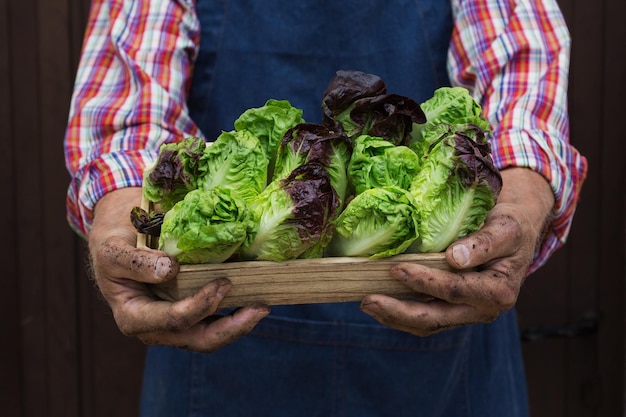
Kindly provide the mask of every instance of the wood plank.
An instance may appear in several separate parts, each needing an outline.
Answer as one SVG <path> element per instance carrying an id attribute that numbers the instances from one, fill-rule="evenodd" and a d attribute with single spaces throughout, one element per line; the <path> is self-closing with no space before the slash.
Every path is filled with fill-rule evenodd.
<path id="1" fill-rule="evenodd" d="M 602 324 L 599 335 L 600 348 L 598 372 L 602 382 L 602 401 L 598 410 L 598 416 L 624 415 L 624 399 L 625 307 L 624 301 L 626 269 L 625 248 L 626 214 L 624 189 L 626 191 L 624 157 L 626 150 L 623 130 L 620 123 L 623 119 L 623 105 L 626 94 L 626 58 L 624 44 L 626 37 L 626 27 L 623 22 L 623 18 L 626 14 L 626 3 L 622 0 L 607 0 L 604 9 L 606 22 L 603 41 L 606 54 L 604 60 L 604 72 L 603 135 L 604 139 L 601 157 L 602 192 L 600 196 L 602 208 L 602 216 L 599 230 L 601 238 L 601 257 L 597 273 L 599 281 L 599 295 L 602 301 Z"/>
<path id="2" fill-rule="evenodd" d="M 12 278 L 21 284 L 18 292 L 21 311 L 21 340 L 23 367 L 23 417 L 31 417 L 46 415 L 49 401 L 47 389 L 47 364 L 46 291 L 45 273 L 42 256 L 45 248 L 41 239 L 43 226 L 41 218 L 38 214 L 42 208 L 41 189 L 41 153 L 36 141 L 40 134 L 38 113 L 39 105 L 37 71 L 38 63 L 38 28 L 33 23 L 33 17 L 37 12 L 36 0 L 11 0 L 9 9 L 8 24 L 11 39 L 16 41 L 10 46 L 11 84 L 15 89 L 12 93 L 13 124 L 16 136 L 12 139 L 15 152 L 15 188 L 16 192 L 14 202 L 16 209 L 15 225 L 19 231 L 19 237 L 15 240 L 17 252 L 18 274 Z"/>
<path id="3" fill-rule="evenodd" d="M 4 153 L 3 162 L 0 166 L 0 176 L 3 182 L 3 194 L 6 201 L 10 203 L 0 205 L 0 218 L 4 219 L 3 231 L 4 237 L 0 242 L 0 252 L 3 256 L 4 292 L 12 296 L 6 296 L 0 304 L 0 332 L 6 342 L 0 343 L 0 385 L 2 412 L 10 416 L 22 416 L 23 387 L 15 381 L 21 381 L 21 341 L 19 293 L 20 287 L 18 278 L 19 272 L 15 242 L 20 234 L 16 226 L 17 207 L 14 203 L 16 191 L 14 174 L 16 157 L 12 141 L 16 131 L 13 122 L 12 99 L 13 85 L 12 87 L 9 42 L 10 43 L 9 10 L 5 3 L 0 9 L 0 89 L 2 93 L 0 101 L 0 126 L 3 126 L 2 141 Z"/>
<path id="4" fill-rule="evenodd" d="M 569 289 L 568 323 L 580 321 L 585 314 L 600 310 L 597 288 L 597 267 L 600 256 L 600 237 L 597 233 L 601 211 L 599 200 L 601 189 L 601 180 L 598 170 L 600 152 L 603 145 L 600 136 L 602 129 L 602 121 L 603 49 L 597 46 L 602 43 L 604 17 L 601 6 L 604 1 L 594 3 L 582 1 L 577 1 L 570 25 L 573 41 L 570 76 L 571 81 L 570 96 L 571 143 L 587 157 L 590 168 L 567 245 L 568 255 L 567 269 Z M 570 339 L 568 345 L 567 356 L 569 364 L 567 371 L 568 377 L 566 381 L 567 396 L 564 404 L 568 417 L 587 416 L 597 410 L 596 398 L 599 387 L 596 383 L 596 372 L 598 360 L 598 339 L 596 334 L 585 337 Z M 598 140 L 588 140 L 596 135 Z M 598 65 L 588 65 L 595 61 Z"/>
<path id="5" fill-rule="evenodd" d="M 314 259 L 298 259 L 281 262 L 259 261 L 237 262 L 227 262 L 219 264 L 182 265 L 177 278 L 167 283 L 153 287 L 155 292 L 163 299 L 174 301 L 191 296 L 208 283 L 219 278 L 228 278 L 234 286 L 220 304 L 222 308 L 240 307 L 257 303 L 272 305 L 299 304 L 359 301 L 366 295 L 375 293 L 401 297 L 416 297 L 415 293 L 399 282 L 389 277 L 389 269 L 400 262 L 411 262 L 445 270 L 450 270 L 443 253 L 430 254 L 404 254 L 382 259 L 371 261 L 366 257 L 333 257 Z"/>
<path id="6" fill-rule="evenodd" d="M 73 244 L 73 234 L 65 220 L 65 195 L 69 178 L 65 168 L 62 146 L 73 82 L 69 46 L 68 20 L 69 16 L 68 0 L 49 0 L 39 3 L 37 19 L 39 31 L 38 44 L 40 111 L 40 126 L 39 147 L 44 157 L 41 162 L 42 176 L 42 212 L 43 230 L 42 243 L 46 249 L 43 255 L 46 274 L 45 280 L 53 284 L 46 287 L 46 322 L 48 343 L 47 358 L 49 403 L 48 416 L 70 417 L 79 415 L 79 391 L 78 368 L 79 346 L 77 339 L 76 294 L 75 277 L 67 272 L 67 266 L 74 263 L 72 248 Z"/>
<path id="7" fill-rule="evenodd" d="M 138 411 L 145 346 L 135 339 L 123 336 L 117 328 L 109 308 L 100 297 L 91 278 L 86 274 L 86 248 L 83 239 L 73 236 L 73 271 L 78 298 L 77 302 L 80 354 L 78 359 L 80 380 L 80 415 L 94 417 L 135 417 Z M 78 63 L 85 25 L 90 5 L 90 0 L 69 1 L 70 13 L 71 74 L 73 79 Z"/>

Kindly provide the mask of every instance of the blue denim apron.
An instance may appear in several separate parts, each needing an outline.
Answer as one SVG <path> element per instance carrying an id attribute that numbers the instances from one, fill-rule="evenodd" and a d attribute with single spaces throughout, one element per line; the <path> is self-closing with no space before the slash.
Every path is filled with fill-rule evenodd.
<path id="1" fill-rule="evenodd" d="M 515 312 L 509 311 L 492 324 L 468 326 L 421 339 L 383 326 L 359 311 L 358 303 L 278 306 L 249 335 L 210 355 L 163 347 L 148 348 L 141 405 L 142 417 L 218 416 L 438 416 L 523 417 L 527 415 L 526 392 Z M 308 0 L 304 1 L 250 0 L 220 1 L 198 0 L 197 9 L 202 25 L 201 49 L 194 75 L 190 111 L 208 139 L 217 137 L 220 131 L 233 129 L 233 120 L 247 108 L 261 106 L 268 98 L 285 99 L 303 110 L 306 121 L 321 122 L 321 95 L 337 69 L 355 69 L 380 75 L 388 86 L 388 91 L 412 97 L 419 102 L 431 96 L 435 88 L 449 83 L 446 73 L 446 57 L 452 25 L 449 1 L 440 0 L 348 0 Z"/>

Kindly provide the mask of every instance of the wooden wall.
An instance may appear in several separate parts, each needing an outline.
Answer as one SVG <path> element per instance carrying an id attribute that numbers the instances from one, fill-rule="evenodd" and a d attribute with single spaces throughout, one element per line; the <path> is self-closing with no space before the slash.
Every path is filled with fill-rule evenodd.
<path id="1" fill-rule="evenodd" d="M 621 158 L 625 151 L 624 136 L 619 125 L 621 102 L 626 93 L 626 27 L 621 20 L 626 12 L 626 3 L 622 0 L 560 0 L 561 5 L 573 38 L 570 85 L 571 140 L 588 159 L 589 171 L 570 237 L 566 246 L 555 254 L 547 266 L 528 279 L 522 293 L 519 305 L 521 327 L 576 325 L 590 315 L 598 316 L 598 332 L 571 338 L 554 338 L 525 343 L 532 409 L 536 416 L 569 417 L 584 416 L 622 416 L 624 396 L 624 284 L 626 276 L 624 265 L 625 205 L 624 163 Z"/>
<path id="2" fill-rule="evenodd" d="M 108 308 L 99 300 L 85 272 L 83 242 L 70 231 L 65 220 L 65 194 L 69 178 L 65 170 L 62 144 L 73 80 L 89 4 L 88 0 L 3 0 L 0 7 L 0 133 L 5 157 L 0 165 L 3 190 L 0 218 L 4 219 L 4 237 L 1 241 L 4 289 L 0 309 L 2 324 L 0 350 L 0 415 L 12 417 L 135 416 L 144 348 L 138 341 L 125 338 L 117 332 Z"/>
<path id="3" fill-rule="evenodd" d="M 139 342 L 119 335 L 107 306 L 98 298 L 86 274 L 83 242 L 72 234 L 65 220 L 65 191 L 69 179 L 64 167 L 62 143 L 70 96 L 89 0 L 4 0 L 0 8 L 0 138 L 5 157 L 0 165 L 3 192 L 0 219 L 4 219 L 0 247 L 4 272 L 0 312 L 3 340 L 0 344 L 0 414 L 12 417 L 136 416 L 144 348 Z M 555 255 L 546 267 L 529 279 L 522 292 L 519 305 L 521 327 L 540 336 L 556 326 L 565 331 L 591 313 L 598 317 L 598 331 L 575 337 L 540 338 L 524 344 L 533 417 L 624 416 L 624 303 L 625 259 L 624 142 L 622 105 L 626 92 L 626 27 L 621 21 L 626 14 L 626 3 L 622 0 L 560 0 L 574 39 L 571 76 L 570 107 L 572 119 L 572 142 L 589 158 L 590 170 L 568 245 Z"/>

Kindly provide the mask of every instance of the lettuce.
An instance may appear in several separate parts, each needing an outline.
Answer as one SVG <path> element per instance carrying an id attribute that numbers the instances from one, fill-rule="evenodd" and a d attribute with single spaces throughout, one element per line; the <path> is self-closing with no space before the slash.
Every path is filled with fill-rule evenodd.
<path id="1" fill-rule="evenodd" d="M 285 100 L 268 100 L 263 106 L 246 110 L 234 121 L 234 130 L 221 133 L 208 148 L 201 138 L 188 138 L 178 143 L 162 145 L 157 162 L 144 173 L 144 196 L 168 212 L 163 216 L 158 206 L 150 213 L 136 209 L 131 212 L 131 221 L 140 232 L 159 236 L 159 247 L 185 263 L 222 262 L 229 259 L 282 261 L 290 259 L 329 256 L 364 256 L 375 259 L 407 252 L 441 252 L 454 241 L 480 228 L 497 199 L 502 185 L 500 173 L 493 163 L 489 141 L 491 131 L 479 105 L 465 88 L 446 87 L 436 90 L 431 98 L 420 104 L 407 97 L 389 93 L 381 77 L 357 71 L 341 70 L 331 80 L 322 97 L 322 124 L 305 123 L 301 111 Z"/>
<path id="2" fill-rule="evenodd" d="M 387 186 L 396 186 L 408 190 L 420 166 L 420 158 L 416 153 L 406 146 L 397 146 L 384 139 L 367 135 L 362 135 L 355 139 L 354 147 L 348 167 L 348 175 L 351 185 L 357 195 L 368 189 Z"/>
<path id="3" fill-rule="evenodd" d="M 357 71 L 338 71 L 335 77 L 331 80 L 322 100 L 323 124 L 337 131 L 343 131 L 352 139 L 364 134 L 381 137 L 395 144 L 403 144 L 409 141 L 413 124 L 424 123 L 426 118 L 418 103 L 407 97 L 395 94 L 386 94 L 386 86 L 378 76 Z"/>
<path id="4" fill-rule="evenodd" d="M 143 194 L 150 202 L 159 203 L 164 210 L 168 210 L 177 202 L 183 199 L 188 192 L 197 188 L 197 180 L 207 168 L 201 160 L 207 145 L 203 139 L 191 136 L 179 142 L 163 144 L 160 148 L 157 159 L 153 165 L 144 171 L 143 184 Z"/>
<path id="5" fill-rule="evenodd" d="M 467 125 L 473 125 L 486 132 L 490 132 L 490 124 L 482 115 L 482 107 L 476 102 L 467 89 L 460 87 L 442 87 L 434 91 L 433 96 L 421 104 L 421 108 L 425 115 L 426 123 L 420 124 L 413 124 L 409 145 L 418 153 L 425 153 L 435 140 L 441 136 L 437 131 L 441 128 L 442 124 L 446 126 L 451 125 L 457 125 L 460 127 Z"/>
<path id="6" fill-rule="evenodd" d="M 220 263 L 230 258 L 239 248 L 246 238 L 248 223 L 248 211 L 244 202 L 235 195 L 229 189 L 218 186 L 207 190 L 198 189 L 187 193 L 184 199 L 174 205 L 164 216 L 159 239 L 159 248 L 167 253 L 176 257 L 179 262 L 185 264 L 208 263 Z"/>
<path id="7" fill-rule="evenodd" d="M 272 178 L 273 174 L 276 153 L 283 137 L 288 130 L 296 125 L 305 121 L 302 117 L 302 110 L 294 107 L 286 100 L 269 99 L 262 107 L 248 109 L 244 112 L 235 120 L 234 125 L 235 130 L 240 131 L 244 130 L 248 131 L 257 137 L 269 160 L 268 169 L 268 178 Z"/>
<path id="8" fill-rule="evenodd" d="M 202 164 L 206 167 L 204 173 L 198 180 L 198 188 L 208 189 L 219 186 L 231 189 L 246 202 L 250 202 L 265 188 L 267 181 L 267 172 L 269 160 L 262 148 L 258 138 L 247 130 L 242 131 L 222 132 L 213 144 L 207 147 L 203 156 Z"/>
<path id="9" fill-rule="evenodd" d="M 317 161 L 297 166 L 286 178 L 274 180 L 250 205 L 251 219 L 249 231 L 241 250 L 241 258 L 249 260 L 261 260 L 282 261 L 303 256 L 310 257 L 321 256 L 323 250 L 328 243 L 332 233 L 332 220 L 337 216 L 339 201 L 336 191 L 332 187 L 330 177 L 325 167 Z M 310 253 L 315 247 L 315 255 Z"/>
<path id="10" fill-rule="evenodd" d="M 323 164 L 330 176 L 331 183 L 337 194 L 341 204 L 345 201 L 348 191 L 347 167 L 353 146 L 350 141 L 344 134 L 335 132 L 322 125 L 308 123 L 304 123 L 296 126 L 288 131 L 283 138 L 277 156 L 274 174 L 274 180 L 279 180 L 289 176 L 294 169 L 301 165 L 314 162 Z"/>
<path id="11" fill-rule="evenodd" d="M 326 89 L 323 94 L 322 105 L 322 123 L 331 129 L 340 131 L 344 129 L 347 133 L 352 130 L 348 125 L 350 112 L 354 107 L 354 102 L 361 98 L 370 97 L 375 97 L 386 93 L 386 86 L 382 79 L 376 75 L 353 70 L 339 70 L 331 79 Z M 339 120 L 344 120 L 347 122 L 345 127 Z"/>
<path id="12" fill-rule="evenodd" d="M 335 223 L 335 233 L 328 247 L 328 254 L 332 256 L 367 256 L 373 259 L 381 258 L 403 253 L 413 242 L 418 236 L 418 219 L 416 207 L 413 199 L 409 192 L 398 187 L 392 186 L 367 189 L 350 201 L 338 217 Z"/>
<path id="13" fill-rule="evenodd" d="M 414 198 L 417 206 L 420 220 L 418 231 L 419 237 L 410 248 L 409 252 L 439 252 L 444 250 L 454 241 L 479 229 L 483 224 L 488 212 L 495 204 L 502 186 L 502 178 L 491 157 L 489 145 L 482 130 L 473 124 L 462 127 L 442 124 L 439 128 L 441 136 L 434 141 L 423 161 L 422 168 L 411 184 L 410 191 Z"/>

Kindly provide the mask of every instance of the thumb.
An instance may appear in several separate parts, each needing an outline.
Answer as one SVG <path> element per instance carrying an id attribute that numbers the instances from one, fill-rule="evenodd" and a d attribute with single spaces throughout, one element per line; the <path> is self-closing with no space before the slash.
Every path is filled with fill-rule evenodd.
<path id="1" fill-rule="evenodd" d="M 145 283 L 160 283 L 172 279 L 177 275 L 179 268 L 178 262 L 172 257 L 163 252 L 149 249 L 140 249 L 130 245 L 123 239 L 112 237 L 103 242 L 99 247 L 95 249 L 93 261 L 94 270 L 112 278 L 126 278 Z"/>
<path id="2" fill-rule="evenodd" d="M 446 258 L 451 267 L 458 269 L 468 269 L 483 265 L 494 259 L 514 255 L 522 245 L 522 232 L 520 224 L 515 220 L 513 216 L 495 213 L 494 215 L 490 215 L 483 227 L 474 233 L 458 240 L 448 247 L 446 251 Z"/>

